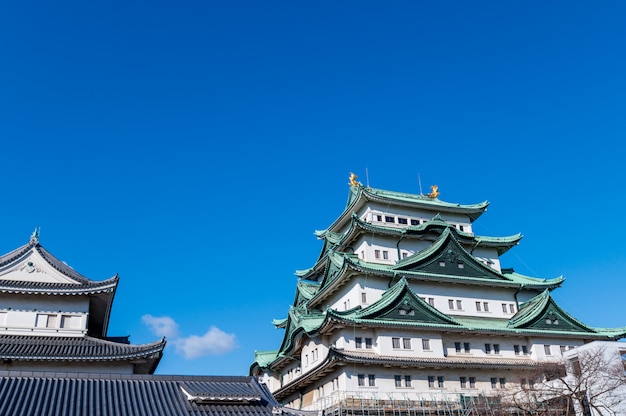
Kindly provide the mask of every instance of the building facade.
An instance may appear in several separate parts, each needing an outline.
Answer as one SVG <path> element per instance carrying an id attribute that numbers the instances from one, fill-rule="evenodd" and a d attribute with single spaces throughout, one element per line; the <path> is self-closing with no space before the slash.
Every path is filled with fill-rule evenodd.
<path id="1" fill-rule="evenodd" d="M 108 337 L 107 331 L 113 300 L 119 279 L 117 275 L 105 281 L 94 281 L 83 276 L 56 258 L 39 244 L 39 233 L 35 230 L 28 243 L 0 257 L 0 358 L 2 362 L 0 369 L 6 371 L 50 371 L 137 374 L 153 374 L 160 360 L 166 343 L 164 339 L 149 344 L 131 345 L 127 337 Z"/>
<path id="2" fill-rule="evenodd" d="M 474 222 L 487 210 L 488 202 L 466 205 L 441 201 L 436 186 L 429 195 L 408 194 L 365 187 L 352 178 L 347 206 L 327 229 L 316 233 L 324 246 L 311 269 L 295 272 L 299 278 L 293 302 L 285 318 L 273 321 L 276 327 L 284 329 L 283 341 L 276 350 L 256 352 L 249 372 L 266 383 L 278 401 L 290 407 L 332 413 L 375 414 L 423 409 L 439 405 L 458 410 L 459 403 L 500 395 L 507 390 L 532 385 L 540 363 L 561 361 L 565 352 L 595 340 L 614 341 L 626 335 L 626 328 L 604 329 L 590 327 L 569 314 L 555 302 L 550 293 L 564 282 L 562 277 L 548 279 L 525 276 L 501 265 L 499 257 L 520 242 L 521 235 L 495 237 L 474 235 Z"/>

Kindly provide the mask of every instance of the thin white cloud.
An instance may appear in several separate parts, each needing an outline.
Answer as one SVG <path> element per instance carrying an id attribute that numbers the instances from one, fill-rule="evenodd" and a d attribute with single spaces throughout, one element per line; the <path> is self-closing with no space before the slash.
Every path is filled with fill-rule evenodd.
<path id="1" fill-rule="evenodd" d="M 202 356 L 219 355 L 225 354 L 233 350 L 236 346 L 236 335 L 230 334 L 224 332 L 215 326 L 212 326 L 203 336 L 191 335 L 186 337 L 173 340 L 177 353 L 181 354 L 187 359 L 194 359 Z"/>
<path id="2" fill-rule="evenodd" d="M 161 337 L 172 338 L 177 338 L 179 335 L 178 329 L 178 325 L 172 318 L 168 316 L 157 317 L 147 314 L 142 316 L 141 320 L 154 334 Z"/>

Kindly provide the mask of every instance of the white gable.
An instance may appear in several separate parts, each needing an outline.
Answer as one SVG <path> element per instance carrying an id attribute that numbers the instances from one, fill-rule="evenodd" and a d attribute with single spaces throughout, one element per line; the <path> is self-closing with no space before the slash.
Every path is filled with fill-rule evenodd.
<path id="1" fill-rule="evenodd" d="M 35 282 L 44 283 L 79 284 L 79 283 L 55 269 L 47 262 L 35 248 L 32 248 L 27 255 L 20 258 L 19 261 L 9 263 L 0 268 L 0 280 Z"/>

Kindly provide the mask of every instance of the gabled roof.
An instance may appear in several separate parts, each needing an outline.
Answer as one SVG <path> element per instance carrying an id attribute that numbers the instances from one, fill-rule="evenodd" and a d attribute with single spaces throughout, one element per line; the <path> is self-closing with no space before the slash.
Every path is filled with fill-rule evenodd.
<path id="1" fill-rule="evenodd" d="M 406 279 L 402 279 L 384 293 L 379 300 L 365 308 L 358 307 L 348 311 L 341 312 L 330 309 L 326 313 L 336 320 L 355 323 L 383 324 L 406 325 L 433 326 L 440 328 L 447 326 L 460 326 L 455 320 L 426 303 L 411 290 Z"/>
<path id="2" fill-rule="evenodd" d="M 265 386 L 259 383 L 255 377 L 227 376 L 134 376 L 115 374 L 0 372 L 0 414 L 23 416 L 38 414 L 50 416 L 67 416 L 79 414 L 83 416 L 109 415 L 128 416 L 182 416 L 275 416 L 281 414 L 289 416 L 318 414 L 281 407 Z"/>
<path id="3" fill-rule="evenodd" d="M 569 314 L 558 305 L 547 290 L 522 304 L 518 312 L 509 320 L 508 328 L 535 330 L 554 332 L 570 332 L 587 333 L 594 336 L 599 335 L 603 335 L 611 339 L 618 339 L 626 335 L 626 327 L 620 328 L 603 329 L 589 327 Z"/>
<path id="4" fill-rule="evenodd" d="M 90 300 L 88 331 L 90 335 L 101 337 L 106 335 L 112 303 L 119 279 L 117 275 L 103 281 L 93 281 L 82 275 L 55 257 L 40 244 L 37 236 L 33 235 L 28 243 L 0 257 L 0 293 L 38 295 L 55 296 L 60 295 L 89 296 Z"/>
<path id="5" fill-rule="evenodd" d="M 160 361 L 165 344 L 165 339 L 160 340 L 153 343 L 136 345 L 121 343 L 85 336 L 76 337 L 60 336 L 20 335 L 0 335 L 0 359 L 15 361 L 39 361 L 90 362 L 129 361 L 140 359 L 147 361 L 135 370 L 141 374 L 152 374 Z"/>
<path id="6" fill-rule="evenodd" d="M 485 201 L 481 203 L 469 205 L 463 205 L 456 203 L 452 203 L 444 202 L 436 198 L 432 198 L 423 195 L 403 193 L 372 188 L 359 185 L 350 187 L 348 202 L 344 211 L 339 217 L 328 229 L 334 231 L 342 226 L 349 218 L 352 213 L 357 211 L 369 202 L 377 202 L 388 205 L 413 209 L 421 209 L 435 212 L 461 214 L 467 215 L 470 221 L 474 221 L 486 210 L 489 203 Z"/>

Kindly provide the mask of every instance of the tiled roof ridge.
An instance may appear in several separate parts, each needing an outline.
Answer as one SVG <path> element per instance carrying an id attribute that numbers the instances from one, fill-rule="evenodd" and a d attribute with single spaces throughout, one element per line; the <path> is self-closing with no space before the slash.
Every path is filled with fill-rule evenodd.
<path id="1" fill-rule="evenodd" d="M 69 371 L 65 372 L 61 371 L 29 371 L 7 370 L 0 370 L 0 377 L 35 378 L 53 378 L 76 379 L 101 379 L 108 380 L 112 379 L 129 380 L 175 381 L 228 382 L 240 382 L 254 380 L 255 376 L 225 376 L 203 375 L 179 375 L 167 374 L 163 375 L 145 374 L 105 373 L 107 372 L 79 372 Z"/>

